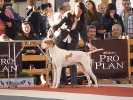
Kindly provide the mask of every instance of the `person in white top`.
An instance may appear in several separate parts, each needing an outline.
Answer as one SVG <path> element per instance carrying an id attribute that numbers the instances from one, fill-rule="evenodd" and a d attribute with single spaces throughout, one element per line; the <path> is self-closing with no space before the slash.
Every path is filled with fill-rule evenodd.
<path id="1" fill-rule="evenodd" d="M 58 12 L 54 14 L 54 23 L 57 24 L 59 23 L 62 18 L 62 17 L 67 10 L 67 8 L 66 7 L 62 5 L 62 7 L 61 5 L 58 9 Z M 59 34 L 58 30 L 57 32 L 56 30 L 54 34 L 55 36 L 56 38 Z"/>
<path id="2" fill-rule="evenodd" d="M 49 8 L 48 15 L 47 13 L 49 24 L 50 22 L 50 26 L 53 26 L 55 24 L 54 19 L 54 13 L 53 8 L 51 3 L 47 3 L 47 4 Z"/>

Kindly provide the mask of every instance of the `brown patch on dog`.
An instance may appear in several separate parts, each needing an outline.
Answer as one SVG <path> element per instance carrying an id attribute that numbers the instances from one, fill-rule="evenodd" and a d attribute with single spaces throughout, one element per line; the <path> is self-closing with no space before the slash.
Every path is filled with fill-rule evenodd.
<path id="1" fill-rule="evenodd" d="M 47 40 L 43 42 L 46 43 L 48 45 L 52 45 L 52 47 L 55 45 L 54 40 Z"/>
<path id="2" fill-rule="evenodd" d="M 72 57 L 73 54 L 71 52 L 68 56 L 67 54 L 65 58 L 66 60 L 67 62 L 67 59 Z"/>

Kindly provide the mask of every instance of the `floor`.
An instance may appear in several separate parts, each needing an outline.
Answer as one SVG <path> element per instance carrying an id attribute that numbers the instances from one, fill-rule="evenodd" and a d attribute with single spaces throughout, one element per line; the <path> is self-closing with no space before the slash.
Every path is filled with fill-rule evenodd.
<path id="1" fill-rule="evenodd" d="M 133 84 L 102 84 L 101 86 L 100 84 L 98 88 L 94 88 L 92 85 L 90 88 L 85 88 L 87 87 L 83 85 L 78 88 L 72 88 L 69 85 L 64 88 L 52 89 L 46 86 L 39 86 L 27 87 L 9 88 L 1 88 L 0 91 L 0 100 L 133 100 Z"/>

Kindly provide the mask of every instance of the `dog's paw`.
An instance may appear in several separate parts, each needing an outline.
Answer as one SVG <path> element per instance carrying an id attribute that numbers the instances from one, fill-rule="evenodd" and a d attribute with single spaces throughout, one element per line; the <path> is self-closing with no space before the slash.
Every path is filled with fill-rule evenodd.
<path id="1" fill-rule="evenodd" d="M 55 86 L 55 89 L 59 88 L 57 87 L 59 86 Z"/>
<path id="2" fill-rule="evenodd" d="M 94 85 L 95 88 L 98 88 L 98 85 Z"/>
<path id="3" fill-rule="evenodd" d="M 85 86 L 88 88 L 90 88 L 90 85 Z"/>
<path id="4" fill-rule="evenodd" d="M 55 89 L 55 86 L 51 86 L 50 88 L 53 89 Z"/>

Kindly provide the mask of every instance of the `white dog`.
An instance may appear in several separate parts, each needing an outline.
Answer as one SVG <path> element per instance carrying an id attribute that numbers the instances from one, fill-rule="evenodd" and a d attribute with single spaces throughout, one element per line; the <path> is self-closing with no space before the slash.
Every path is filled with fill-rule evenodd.
<path id="1" fill-rule="evenodd" d="M 42 43 L 41 44 L 41 48 L 44 49 L 48 48 L 50 53 L 52 57 L 52 63 L 54 67 L 54 75 L 53 86 L 52 84 L 51 88 L 58 88 L 58 86 L 60 82 L 60 78 L 62 67 L 66 67 L 70 65 L 77 64 L 80 66 L 84 74 L 87 78 L 88 82 L 88 86 L 86 87 L 90 87 L 90 76 L 92 77 L 95 82 L 95 87 L 98 87 L 97 79 L 93 72 L 92 71 L 91 66 L 89 66 L 91 61 L 90 56 L 88 56 L 88 54 L 92 54 L 91 53 L 103 50 L 104 49 L 98 49 L 91 52 L 86 53 L 81 51 L 71 51 L 73 50 L 68 51 L 63 49 L 61 49 L 57 47 L 52 39 L 44 39 Z"/>

